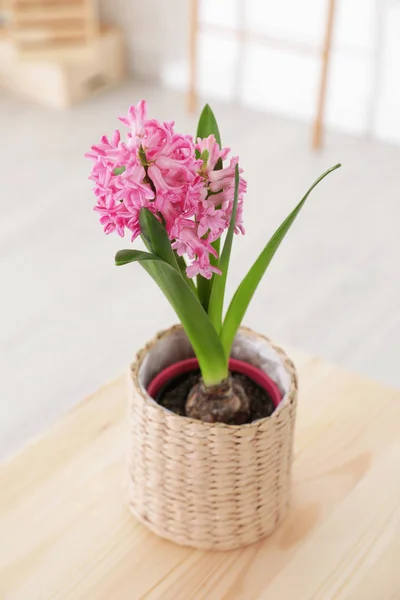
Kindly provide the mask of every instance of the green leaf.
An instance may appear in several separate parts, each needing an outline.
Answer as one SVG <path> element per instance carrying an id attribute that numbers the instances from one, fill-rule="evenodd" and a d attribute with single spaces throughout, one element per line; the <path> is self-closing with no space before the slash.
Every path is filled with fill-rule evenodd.
<path id="1" fill-rule="evenodd" d="M 163 225 L 148 208 L 141 208 L 139 215 L 139 221 L 143 238 L 146 245 L 151 252 L 161 258 L 172 266 L 178 269 L 176 258 L 166 231 Z"/>
<path id="2" fill-rule="evenodd" d="M 202 139 L 206 138 L 212 134 L 214 135 L 216 140 L 221 148 L 221 139 L 217 122 L 214 114 L 212 110 L 208 104 L 206 104 L 203 109 L 200 116 L 197 129 L 196 138 L 200 138 Z M 197 153 L 197 158 L 199 158 L 201 154 Z"/>
<path id="3" fill-rule="evenodd" d="M 233 341 L 244 315 L 255 292 L 264 274 L 274 255 L 311 192 L 327 175 L 342 165 L 338 164 L 329 169 L 324 173 L 315 181 L 306 194 L 295 208 L 283 222 L 269 241 L 251 268 L 238 287 L 232 299 L 225 318 L 220 336 L 226 355 L 229 356 Z"/>
<path id="4" fill-rule="evenodd" d="M 208 313 L 211 320 L 218 334 L 220 334 L 222 326 L 222 317 L 224 300 L 226 283 L 232 245 L 236 219 L 239 190 L 239 168 L 236 164 L 235 173 L 235 183 L 234 200 L 230 222 L 228 230 L 221 255 L 218 263 L 218 267 L 222 273 L 214 278 L 209 302 Z"/>
<path id="5" fill-rule="evenodd" d="M 198 360 L 203 378 L 206 385 L 215 385 L 227 377 L 228 373 L 228 363 L 219 338 L 208 316 L 201 305 L 198 299 L 177 269 L 164 260 L 152 254 L 140 251 L 130 250 L 123 250 L 118 252 L 115 259 L 117 265 L 138 261 L 141 265 L 150 275 L 162 291 L 175 311 L 184 328 Z"/>
<path id="6" fill-rule="evenodd" d="M 115 258 L 115 263 L 118 267 L 129 263 L 144 260 L 156 260 L 160 258 L 153 254 L 138 250 L 126 249 L 117 252 Z"/>
<path id="7" fill-rule="evenodd" d="M 203 139 L 212 134 L 221 148 L 221 138 L 217 122 L 214 113 L 208 104 L 206 104 L 203 109 L 200 116 L 196 136 L 196 140 L 199 138 Z M 210 294 L 215 276 L 214 274 L 213 277 L 209 280 L 201 276 L 197 277 L 198 296 L 205 310 L 208 310 Z M 212 243 L 212 245 L 219 255 L 220 245 L 220 241 L 219 239 Z M 218 170 L 222 168 L 222 161 L 218 160 L 215 170 Z M 216 266 L 218 260 L 211 256 L 210 259 L 212 265 Z M 200 159 L 200 153 L 196 150 L 196 157 Z"/>
<path id="8" fill-rule="evenodd" d="M 186 264 L 184 258 L 177 255 L 173 250 L 164 226 L 160 222 L 147 208 L 142 208 L 140 212 L 139 219 L 142 231 L 142 238 L 146 246 L 151 252 L 160 257 L 180 271 L 186 282 L 197 297 L 197 290 L 193 280 L 186 277 Z"/>

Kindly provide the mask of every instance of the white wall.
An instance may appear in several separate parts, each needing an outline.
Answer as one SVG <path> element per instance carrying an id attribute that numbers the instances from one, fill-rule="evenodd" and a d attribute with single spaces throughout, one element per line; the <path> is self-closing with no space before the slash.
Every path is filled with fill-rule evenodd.
<path id="1" fill-rule="evenodd" d="M 189 17 L 189 3 L 185 0 L 99 0 L 101 16 L 105 20 L 116 23 L 121 27 L 125 35 L 128 61 L 132 71 L 141 77 L 151 79 L 161 79 L 165 71 L 170 65 L 180 61 L 185 57 L 187 50 L 187 28 Z"/>
<path id="2" fill-rule="evenodd" d="M 232 35 L 223 36 L 218 32 L 201 31 L 199 35 L 199 92 L 203 95 L 237 100 L 251 107 L 275 112 L 307 120 L 311 119 L 315 110 L 320 68 L 318 50 L 322 45 L 328 0 L 217 0 L 200 0 L 200 20 L 203 26 L 219 24 L 235 28 L 244 23 L 248 31 L 269 36 L 279 41 L 303 45 L 315 50 L 308 53 L 294 52 L 281 46 L 266 47 L 256 42 L 241 43 Z M 366 134 L 400 143 L 400 0 L 337 0 L 334 41 L 327 100 L 326 121 L 331 126 L 355 133 Z M 130 47 L 131 63 L 135 72 L 152 77 L 159 77 L 168 85 L 182 89 L 187 87 L 187 36 L 189 0 L 118 0 L 111 5 L 111 0 L 102 0 L 105 13 L 121 23 L 125 30 Z"/>

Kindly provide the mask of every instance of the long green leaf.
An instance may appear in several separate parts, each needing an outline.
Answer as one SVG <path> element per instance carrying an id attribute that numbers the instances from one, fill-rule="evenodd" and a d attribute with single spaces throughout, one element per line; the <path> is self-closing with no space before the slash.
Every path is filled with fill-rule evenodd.
<path id="1" fill-rule="evenodd" d="M 166 231 L 163 225 L 148 208 L 141 208 L 139 215 L 139 223 L 141 228 L 142 236 L 146 245 L 151 251 L 153 253 L 167 262 L 172 266 L 178 269 L 176 258 Z"/>
<path id="2" fill-rule="evenodd" d="M 221 138 L 217 122 L 214 114 L 210 106 L 206 104 L 203 109 L 200 116 L 197 129 L 196 138 L 204 139 L 213 134 L 220 147 L 221 147 Z M 205 310 L 208 310 L 210 296 L 215 276 L 213 275 L 210 280 L 198 275 L 197 282 L 198 292 L 199 298 Z M 212 243 L 212 245 L 219 255 L 220 245 L 220 241 L 219 239 Z M 216 266 L 218 260 L 211 256 L 210 261 L 213 266 Z M 219 160 L 215 169 L 218 170 L 222 168 L 222 161 Z M 196 157 L 199 158 L 200 154 L 196 150 Z"/>
<path id="3" fill-rule="evenodd" d="M 147 271 L 162 291 L 175 311 L 184 328 L 195 353 L 198 359 L 203 378 L 206 385 L 215 385 L 228 376 L 228 363 L 219 338 L 209 318 L 199 301 L 182 276 L 180 272 L 164 260 L 152 254 L 140 251 L 130 250 L 122 250 L 117 253 L 115 260 L 117 265 L 122 265 L 131 262 L 139 262 L 143 268 Z"/>
<path id="4" fill-rule="evenodd" d="M 214 114 L 210 106 L 206 104 L 203 109 L 199 118 L 196 136 L 196 142 L 198 138 L 204 139 L 213 134 L 216 140 L 221 148 L 221 139 L 219 130 L 217 122 Z"/>
<path id="5" fill-rule="evenodd" d="M 177 255 L 173 250 L 165 228 L 155 216 L 146 208 L 142 208 L 140 212 L 139 219 L 142 231 L 142 238 L 147 248 L 153 253 L 160 257 L 180 271 L 186 282 L 197 297 L 197 289 L 192 279 L 189 279 L 186 274 L 186 264 L 184 258 Z"/>
<path id="6" fill-rule="evenodd" d="M 239 190 L 239 168 L 236 164 L 235 173 L 235 181 L 234 200 L 230 223 L 218 264 L 218 268 L 221 270 L 222 274 L 218 275 L 214 278 L 209 302 L 208 313 L 211 320 L 218 334 L 220 334 L 222 326 L 222 317 L 224 300 L 226 283 L 232 245 L 236 219 Z"/>
<path id="7" fill-rule="evenodd" d="M 232 299 L 225 318 L 220 336 L 226 355 L 229 356 L 232 344 L 238 328 L 241 322 L 251 300 L 271 260 L 311 192 L 327 175 L 341 166 L 337 164 L 326 171 L 316 180 L 302 199 L 295 208 L 283 222 L 269 241 L 237 289 Z"/>
<path id="8" fill-rule="evenodd" d="M 118 267 L 129 263 L 144 260 L 157 260 L 159 257 L 153 254 L 144 251 L 128 249 L 124 249 L 117 252 L 115 258 L 115 263 Z"/>

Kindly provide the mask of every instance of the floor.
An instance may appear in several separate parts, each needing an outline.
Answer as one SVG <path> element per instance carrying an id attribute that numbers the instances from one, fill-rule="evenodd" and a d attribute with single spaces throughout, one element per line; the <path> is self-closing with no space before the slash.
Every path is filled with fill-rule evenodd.
<path id="1" fill-rule="evenodd" d="M 153 117 L 177 120 L 177 130 L 195 132 L 195 119 L 185 113 L 183 96 L 142 84 L 128 83 L 119 89 L 66 112 L 51 112 L 8 96 L 1 97 L 0 126 L 3 147 L 0 173 L 2 192 L 2 215 L 0 241 L 1 310 L 0 315 L 0 458 L 7 457 L 88 394 L 126 368 L 134 353 L 154 332 L 175 322 L 174 314 L 151 280 L 136 264 L 118 270 L 113 263 L 114 251 L 130 244 L 128 240 L 104 236 L 92 210 L 93 201 L 84 152 L 105 133 L 118 126 L 116 117 L 142 97 L 148 98 Z M 311 197 L 274 260 L 253 301 L 244 322 L 286 345 L 297 346 L 391 386 L 400 386 L 400 280 L 399 273 L 400 237 L 398 233 L 400 216 L 400 148 L 336 133 L 327 134 L 324 151 L 313 154 L 309 149 L 310 133 L 308 125 L 217 103 L 213 107 L 219 119 L 223 142 L 239 154 L 249 186 L 245 210 L 246 236 L 235 239 L 228 289 L 230 295 L 266 241 L 313 181 L 324 169 L 340 161 L 344 166 L 324 181 Z"/>

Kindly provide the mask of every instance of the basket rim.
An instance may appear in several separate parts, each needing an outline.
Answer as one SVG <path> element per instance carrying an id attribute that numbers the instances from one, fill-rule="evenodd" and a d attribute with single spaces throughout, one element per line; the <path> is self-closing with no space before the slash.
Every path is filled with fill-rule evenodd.
<path id="1" fill-rule="evenodd" d="M 283 349 L 271 341 L 268 337 L 253 330 L 245 326 L 239 327 L 238 331 L 256 339 L 261 340 L 268 344 L 279 356 L 290 377 L 290 389 L 271 415 L 251 422 L 240 425 L 232 425 L 218 422 L 210 423 L 177 414 L 157 403 L 143 388 L 139 379 L 139 371 L 145 357 L 153 346 L 161 339 L 169 335 L 178 330 L 184 330 L 182 324 L 177 324 L 160 331 L 142 348 L 137 352 L 135 360 L 130 367 L 130 378 L 137 394 L 141 397 L 144 402 L 155 409 L 166 418 L 174 418 L 181 421 L 182 425 L 188 426 L 193 425 L 204 430 L 217 429 L 226 430 L 232 432 L 238 432 L 260 426 L 265 423 L 278 418 L 281 411 L 291 402 L 297 399 L 298 383 L 298 377 L 296 369 L 292 361 Z"/>

